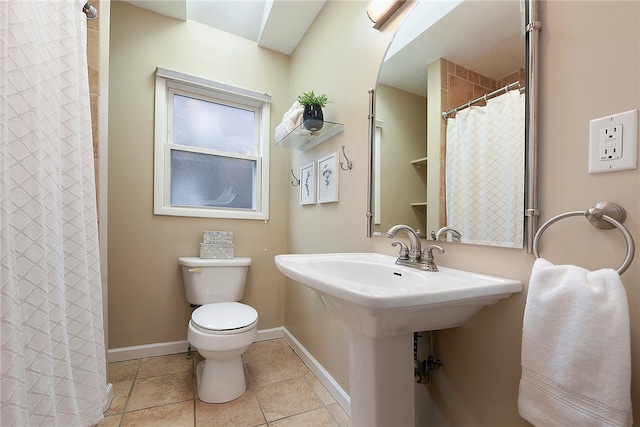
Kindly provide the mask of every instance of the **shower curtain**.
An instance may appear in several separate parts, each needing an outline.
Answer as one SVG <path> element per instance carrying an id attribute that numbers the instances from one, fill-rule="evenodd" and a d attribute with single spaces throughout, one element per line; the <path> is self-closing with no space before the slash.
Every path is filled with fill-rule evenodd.
<path id="1" fill-rule="evenodd" d="M 446 133 L 446 202 L 447 224 L 461 232 L 463 242 L 504 247 L 522 248 L 524 235 L 524 125 L 525 97 L 516 89 L 503 95 L 490 99 L 484 107 L 472 107 L 459 111 L 454 118 L 448 118 Z"/>
<path id="2" fill-rule="evenodd" d="M 85 1 L 57 0 L 41 1 L 1 0 L 0 5 L 0 187 L 1 372 L 1 405 L 0 426 L 90 426 L 101 420 L 106 390 L 105 360 L 93 153 L 86 55 L 86 18 L 81 9 Z"/>

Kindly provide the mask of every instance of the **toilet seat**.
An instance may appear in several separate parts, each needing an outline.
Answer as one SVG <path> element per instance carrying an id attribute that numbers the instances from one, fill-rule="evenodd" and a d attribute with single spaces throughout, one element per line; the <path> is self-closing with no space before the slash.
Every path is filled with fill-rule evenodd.
<path id="1" fill-rule="evenodd" d="M 257 311 L 253 307 L 237 302 L 224 302 L 218 303 L 205 304 L 193 311 L 191 318 L 192 324 L 203 332 L 219 334 L 236 334 L 244 332 L 256 326 L 258 315 Z"/>

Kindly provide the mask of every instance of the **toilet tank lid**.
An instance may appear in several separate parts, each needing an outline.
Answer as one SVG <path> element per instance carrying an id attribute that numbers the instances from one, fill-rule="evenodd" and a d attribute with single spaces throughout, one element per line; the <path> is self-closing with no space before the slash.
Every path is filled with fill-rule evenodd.
<path id="1" fill-rule="evenodd" d="M 252 263 L 252 259 L 248 257 L 238 257 L 226 259 L 219 258 L 209 259 L 205 259 L 197 257 L 179 257 L 178 261 L 180 265 L 191 267 L 218 266 L 248 266 Z"/>

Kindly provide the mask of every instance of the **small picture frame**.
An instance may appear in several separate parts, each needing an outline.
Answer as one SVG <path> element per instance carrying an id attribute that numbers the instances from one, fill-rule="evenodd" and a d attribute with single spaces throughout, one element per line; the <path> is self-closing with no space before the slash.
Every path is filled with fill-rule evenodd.
<path id="1" fill-rule="evenodd" d="M 317 184 L 318 194 L 317 199 L 319 204 L 320 203 L 338 202 L 338 183 L 339 171 L 337 166 L 338 164 L 338 153 L 336 152 L 318 160 Z"/>
<path id="2" fill-rule="evenodd" d="M 316 203 L 316 181 L 315 162 L 314 162 L 301 167 L 300 172 L 300 198 L 299 200 L 301 205 L 308 205 Z"/>

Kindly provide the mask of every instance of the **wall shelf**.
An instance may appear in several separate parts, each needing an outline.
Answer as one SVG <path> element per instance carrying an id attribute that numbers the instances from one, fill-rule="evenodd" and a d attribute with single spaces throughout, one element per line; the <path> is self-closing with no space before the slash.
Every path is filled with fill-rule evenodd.
<path id="1" fill-rule="evenodd" d="M 344 124 L 325 121 L 322 129 L 315 131 L 308 131 L 302 123 L 298 126 L 282 139 L 276 143 L 277 146 L 295 149 L 303 152 L 321 143 L 343 131 Z"/>
<path id="2" fill-rule="evenodd" d="M 427 157 L 425 157 L 411 161 L 411 164 L 416 167 L 422 167 L 426 168 L 427 164 Z"/>

